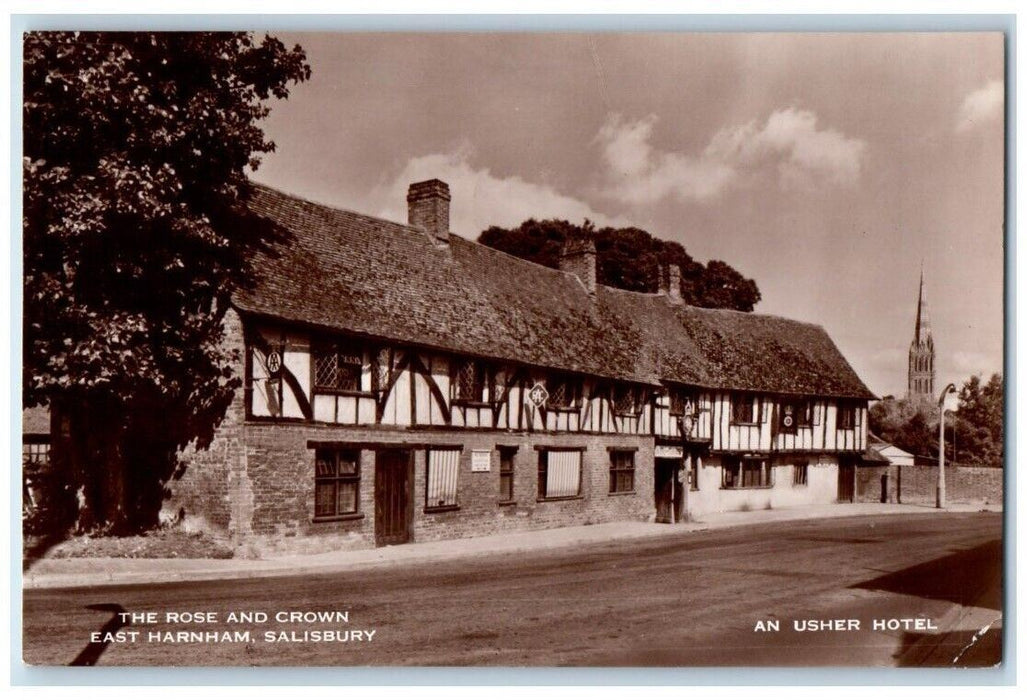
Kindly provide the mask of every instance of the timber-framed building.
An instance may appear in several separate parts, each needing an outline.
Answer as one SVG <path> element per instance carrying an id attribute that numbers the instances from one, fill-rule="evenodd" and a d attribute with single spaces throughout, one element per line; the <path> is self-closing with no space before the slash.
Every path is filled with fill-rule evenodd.
<path id="1" fill-rule="evenodd" d="M 546 268 L 467 240 L 449 232 L 449 186 L 433 179 L 409 187 L 407 225 L 312 203 L 257 185 L 249 207 L 288 233 L 289 240 L 259 255 L 255 285 L 235 297 L 226 321 L 226 343 L 243 358 L 238 369 L 245 381 L 209 450 L 186 454 L 190 467 L 171 487 L 170 508 L 260 550 L 314 551 L 471 536 L 506 531 L 623 520 L 677 521 L 704 512 L 853 500 L 856 463 L 867 445 L 867 402 L 873 398 L 822 327 L 766 315 L 692 307 L 682 302 L 678 268 L 668 269 L 660 293 L 636 293 L 597 285 L 593 242 L 569 241 L 559 269 Z"/>

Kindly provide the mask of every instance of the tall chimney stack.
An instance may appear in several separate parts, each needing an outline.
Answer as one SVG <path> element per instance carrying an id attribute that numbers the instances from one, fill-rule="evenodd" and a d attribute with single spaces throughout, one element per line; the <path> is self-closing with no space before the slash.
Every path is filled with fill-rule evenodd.
<path id="1" fill-rule="evenodd" d="M 668 271 L 666 267 L 663 263 L 657 263 L 657 293 L 664 296 L 667 296 L 669 292 L 667 284 L 668 280 Z"/>
<path id="2" fill-rule="evenodd" d="M 566 239 L 562 250 L 560 260 L 560 270 L 574 274 L 590 294 L 595 294 L 597 282 L 596 275 L 596 250 L 594 242 L 591 237 L 574 237 Z"/>
<path id="3" fill-rule="evenodd" d="M 448 184 L 438 179 L 433 179 L 411 184 L 407 196 L 408 208 L 408 222 L 412 226 L 424 229 L 433 240 L 442 243 L 448 243 L 449 237 L 449 218 L 451 197 Z"/>
<path id="4" fill-rule="evenodd" d="M 669 300 L 673 303 L 681 303 L 682 299 L 681 288 L 681 270 L 679 265 L 671 264 L 669 267 L 669 289 L 668 294 Z"/>

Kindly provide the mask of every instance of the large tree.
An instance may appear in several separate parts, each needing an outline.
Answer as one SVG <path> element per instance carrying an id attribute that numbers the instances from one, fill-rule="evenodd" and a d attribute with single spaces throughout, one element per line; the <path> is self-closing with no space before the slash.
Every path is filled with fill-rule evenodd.
<path id="1" fill-rule="evenodd" d="M 24 157 L 23 161 L 24 321 L 23 399 L 27 406 L 49 404 L 57 417 L 54 448 L 84 506 L 77 514 L 82 528 L 102 527 L 118 532 L 142 529 L 155 523 L 164 481 L 175 467 L 174 453 L 191 441 L 207 443 L 240 381 L 230 370 L 235 359 L 222 348 L 222 322 L 232 291 L 247 280 L 249 255 L 276 233 L 247 214 L 248 172 L 259 165 L 258 155 L 274 149 L 260 127 L 271 98 L 286 99 L 289 85 L 309 78 L 310 70 L 301 47 L 287 48 L 276 38 L 245 33 L 100 33 L 41 32 L 24 35 Z"/>
<path id="2" fill-rule="evenodd" d="M 1002 465 L 1004 455 L 1003 438 L 1004 403 L 1004 388 L 1002 376 L 994 373 L 986 383 L 982 383 L 981 376 L 974 375 L 963 385 L 959 392 L 959 405 L 957 415 L 955 446 L 960 461 L 992 465 Z"/>
<path id="3" fill-rule="evenodd" d="M 558 268 L 561 248 L 566 238 L 586 235 L 594 238 L 597 251 L 597 278 L 601 284 L 634 291 L 655 292 L 659 285 L 659 264 L 676 264 L 682 269 L 682 295 L 686 302 L 697 306 L 752 311 L 761 298 L 757 285 L 723 262 L 714 260 L 705 265 L 695 261 L 680 243 L 662 240 L 639 228 L 596 228 L 587 220 L 580 226 L 564 220 L 540 220 L 530 219 L 511 229 L 493 226 L 481 233 L 478 239 L 480 243 L 552 268 Z"/>

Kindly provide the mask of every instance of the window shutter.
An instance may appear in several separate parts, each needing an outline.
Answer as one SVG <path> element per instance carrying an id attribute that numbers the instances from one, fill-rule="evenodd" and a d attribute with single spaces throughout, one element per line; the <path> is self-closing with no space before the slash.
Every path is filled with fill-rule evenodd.
<path id="1" fill-rule="evenodd" d="M 580 488 L 581 451 L 549 451 L 548 456 L 546 491 L 546 497 L 555 498 L 579 495 Z"/>
<path id="2" fill-rule="evenodd" d="M 451 506 L 457 505 L 457 489 L 459 466 L 460 450 L 430 450 L 428 454 L 428 468 L 425 507 L 429 508 Z"/>

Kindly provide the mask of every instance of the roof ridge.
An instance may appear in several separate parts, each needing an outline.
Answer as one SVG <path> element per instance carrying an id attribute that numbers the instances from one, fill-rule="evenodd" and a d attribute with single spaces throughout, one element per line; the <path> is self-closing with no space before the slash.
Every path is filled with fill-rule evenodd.
<path id="1" fill-rule="evenodd" d="M 419 234 L 423 233 L 422 229 L 381 217 L 368 214 L 336 205 L 316 201 L 266 184 L 251 180 L 251 184 L 256 187 L 287 198 L 293 199 L 308 205 L 333 212 L 337 212 L 385 223 Z M 549 272 L 566 276 L 575 274 L 558 268 L 553 268 L 538 262 L 523 258 L 465 237 L 450 230 L 449 234 L 461 242 L 502 255 L 521 264 L 530 265 Z M 602 287 L 610 289 L 618 289 L 609 285 L 597 284 L 597 287 Z"/>
<path id="2" fill-rule="evenodd" d="M 811 328 L 818 329 L 826 333 L 826 329 L 820 323 L 774 314 L 755 312 L 750 312 L 724 307 L 703 307 L 695 305 L 685 304 L 680 305 L 680 306 L 706 313 L 716 313 L 737 315 L 741 317 L 750 318 L 771 319 L 804 326 Z"/>
<path id="3" fill-rule="evenodd" d="M 337 205 L 320 202 L 250 179 L 251 184 L 260 189 L 321 209 L 336 213 L 342 213 L 384 223 L 404 229 L 412 233 L 424 234 L 423 230 L 416 227 L 379 216 L 372 215 Z M 467 240 L 455 233 L 460 240 Z"/>
<path id="4" fill-rule="evenodd" d="M 251 184 L 258 188 L 325 210 L 343 213 L 389 224 L 416 234 L 424 233 L 421 229 L 399 222 L 336 205 L 317 201 L 250 179 Z M 458 240 L 506 257 L 520 264 L 526 264 L 549 272 L 567 276 L 575 276 L 574 273 L 533 261 L 465 237 L 456 232 L 449 232 Z M 809 326 L 823 330 L 822 326 L 816 323 L 777 315 L 743 311 L 721 307 L 715 308 L 699 306 L 683 302 L 674 306 L 694 309 L 704 312 L 727 312 L 744 315 L 748 317 L 771 318 Z M 660 292 L 645 292 L 626 289 L 604 284 L 597 283 L 597 287 L 615 292 L 654 298 L 667 296 Z"/>

